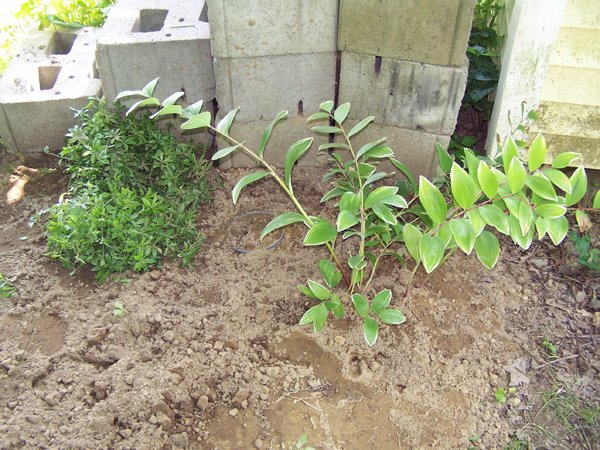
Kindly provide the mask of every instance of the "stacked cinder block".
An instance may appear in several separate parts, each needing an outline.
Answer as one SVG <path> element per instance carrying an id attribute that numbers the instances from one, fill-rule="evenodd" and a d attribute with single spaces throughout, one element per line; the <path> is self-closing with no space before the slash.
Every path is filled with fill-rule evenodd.
<path id="1" fill-rule="evenodd" d="M 334 99 L 335 87 L 337 2 L 329 0 L 262 0 L 258 2 L 250 2 L 246 0 L 207 0 L 215 69 L 216 91 L 220 117 L 236 107 L 241 107 L 230 133 L 246 142 L 251 148 L 256 149 L 264 130 L 275 115 L 282 110 L 289 111 L 289 117 L 274 129 L 268 148 L 267 159 L 279 165 L 283 163 L 286 150 L 294 141 L 311 135 L 310 127 L 306 124 L 306 117 L 317 110 L 321 102 Z M 223 167 L 245 167 L 255 165 L 240 152 L 221 162 Z M 317 137 L 312 149 L 299 163 L 306 165 L 318 164 L 316 149 L 318 144 L 326 141 L 327 137 Z M 227 143 L 219 141 L 219 146 L 227 146 Z"/>
<path id="2" fill-rule="evenodd" d="M 191 103 L 203 98 L 209 107 L 214 96 L 214 79 L 212 59 L 210 53 L 210 32 L 207 20 L 206 3 L 202 0 L 120 0 L 110 11 L 97 45 L 97 60 L 105 97 L 110 104 L 120 91 L 140 89 L 148 82 L 157 77 L 161 78 L 153 94 L 162 100 L 174 92 L 185 91 L 184 101 Z"/>
<path id="3" fill-rule="evenodd" d="M 436 165 L 435 143 L 439 142 L 446 147 L 454 128 L 466 83 L 468 64 L 465 54 L 473 16 L 474 0 L 381 0 L 367 4 L 359 0 L 340 0 L 338 47 L 342 54 L 339 93 L 339 103 L 350 102 L 352 106 L 350 119 L 359 120 L 367 116 L 376 116 L 375 124 L 364 131 L 358 140 L 359 144 L 384 136 L 388 136 L 388 144 L 402 161 L 417 174 L 432 175 Z"/>
<path id="4" fill-rule="evenodd" d="M 98 30 L 91 28 L 85 28 L 77 30 L 38 32 L 27 38 L 0 81 L 0 136 L 11 149 L 21 152 L 41 151 L 46 145 L 55 151 L 63 147 L 67 130 L 75 124 L 73 111 L 69 108 L 82 108 L 88 101 L 88 97 L 101 95 L 101 85 L 95 65 L 95 44 Z"/>

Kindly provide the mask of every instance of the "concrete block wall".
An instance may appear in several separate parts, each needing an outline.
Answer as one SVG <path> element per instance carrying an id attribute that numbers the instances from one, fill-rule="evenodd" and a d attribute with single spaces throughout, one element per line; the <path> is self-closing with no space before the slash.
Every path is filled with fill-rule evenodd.
<path id="1" fill-rule="evenodd" d="M 334 99 L 335 94 L 336 64 L 337 2 L 329 0 L 262 0 L 258 3 L 245 0 L 207 0 L 215 68 L 216 90 L 220 117 L 236 107 L 241 107 L 230 133 L 255 148 L 265 127 L 279 111 L 287 110 L 290 117 L 275 128 L 268 147 L 267 156 L 269 160 L 282 162 L 287 148 L 296 140 L 311 135 L 304 119 L 317 110 L 321 102 Z M 319 144 L 326 142 L 327 137 L 315 136 L 314 148 L 299 163 L 305 165 L 319 165 L 324 159 L 317 157 L 316 150 Z M 223 168 L 248 166 L 249 160 L 238 153 L 221 162 Z M 218 142 L 219 146 L 228 146 L 227 142 Z"/>
<path id="2" fill-rule="evenodd" d="M 350 102 L 352 106 L 349 118 L 358 120 L 373 114 L 379 135 L 388 137 L 388 144 L 402 161 L 417 175 L 432 176 L 436 165 L 435 141 L 447 146 L 454 128 L 466 84 L 468 65 L 465 53 L 471 26 L 475 0 L 429 0 L 425 2 L 413 0 L 383 0 L 369 3 L 368 8 L 361 0 L 340 0 L 338 35 L 338 48 L 341 52 L 341 68 L 339 84 L 339 103 Z"/>
<path id="3" fill-rule="evenodd" d="M 89 102 L 88 97 L 101 95 L 101 84 L 95 63 L 94 52 L 98 31 L 90 27 L 76 30 L 49 31 L 32 35 L 27 38 L 0 81 L 0 135 L 10 148 L 20 152 L 41 151 L 46 145 L 53 150 L 59 150 L 64 145 L 66 132 L 74 123 L 74 113 L 70 108 L 81 108 Z"/>

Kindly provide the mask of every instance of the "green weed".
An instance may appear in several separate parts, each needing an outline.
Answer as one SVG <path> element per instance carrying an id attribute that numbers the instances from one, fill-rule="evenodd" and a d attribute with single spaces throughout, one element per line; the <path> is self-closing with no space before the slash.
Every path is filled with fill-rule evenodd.
<path id="1" fill-rule="evenodd" d="M 13 296 L 16 292 L 16 288 L 0 273 L 0 298 L 9 298 Z"/>

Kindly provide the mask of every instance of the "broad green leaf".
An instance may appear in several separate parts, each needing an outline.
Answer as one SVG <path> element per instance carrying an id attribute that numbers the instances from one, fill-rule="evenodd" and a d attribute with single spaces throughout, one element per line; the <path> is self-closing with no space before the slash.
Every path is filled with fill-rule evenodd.
<path id="1" fill-rule="evenodd" d="M 477 174 L 480 160 L 471 149 L 465 148 L 464 151 L 465 160 L 469 174 L 475 184 L 477 190 L 479 189 L 478 180 L 478 176 Z"/>
<path id="2" fill-rule="evenodd" d="M 528 167 L 530 172 L 537 170 L 543 163 L 546 157 L 547 152 L 546 143 L 543 136 L 539 133 L 532 142 L 529 150 L 528 159 Z"/>
<path id="3" fill-rule="evenodd" d="M 534 221 L 531 206 L 525 202 L 522 202 L 519 207 L 518 219 L 523 236 L 527 235 L 527 234 L 533 225 Z"/>
<path id="4" fill-rule="evenodd" d="M 572 206 L 578 203 L 584 196 L 587 190 L 587 178 L 585 170 L 581 165 L 575 171 L 570 177 L 570 181 L 572 188 L 572 193 L 565 196 L 566 200 L 566 207 Z"/>
<path id="5" fill-rule="evenodd" d="M 308 117 L 307 122 L 309 122 L 317 120 L 327 119 L 330 117 L 328 113 L 320 111 L 318 112 L 317 112 Z"/>
<path id="6" fill-rule="evenodd" d="M 384 289 L 375 295 L 371 303 L 371 310 L 374 314 L 378 314 L 382 311 L 386 309 L 389 305 L 391 301 L 392 293 L 390 289 Z"/>
<path id="7" fill-rule="evenodd" d="M 261 240 L 268 234 L 275 230 L 291 224 L 305 221 L 305 218 L 301 214 L 292 212 L 286 212 L 276 217 L 267 224 L 261 233 L 260 238 Z"/>
<path id="8" fill-rule="evenodd" d="M 570 194 L 572 191 L 572 187 L 569 179 L 562 171 L 555 169 L 549 168 L 542 171 L 545 176 L 555 185 L 566 193 Z"/>
<path id="9" fill-rule="evenodd" d="M 291 145 L 286 154 L 285 160 L 284 175 L 285 182 L 288 187 L 293 191 L 291 183 L 291 177 L 293 168 L 295 164 L 308 150 L 312 144 L 314 138 L 307 138 L 300 140 Z"/>
<path id="10" fill-rule="evenodd" d="M 147 97 L 151 97 L 153 93 L 157 83 L 159 79 L 159 77 L 158 77 L 146 84 L 142 89 L 142 94 Z"/>
<path id="11" fill-rule="evenodd" d="M 344 122 L 348 115 L 350 110 L 350 103 L 343 103 L 343 104 L 337 107 L 334 113 L 334 118 L 337 123 L 341 125 Z"/>
<path id="12" fill-rule="evenodd" d="M 176 101 L 184 95 L 184 92 L 180 91 L 173 94 L 169 96 L 166 99 L 165 98 L 161 104 L 163 106 L 169 106 L 174 105 Z"/>
<path id="13" fill-rule="evenodd" d="M 540 173 L 535 175 L 526 175 L 526 183 L 529 188 L 537 195 L 542 198 L 547 200 L 556 201 L 557 199 L 556 193 L 550 181 Z"/>
<path id="14" fill-rule="evenodd" d="M 336 142 L 332 143 L 328 143 L 322 144 L 318 147 L 318 151 L 325 150 L 332 148 L 339 148 L 348 150 L 350 148 L 347 144 Z"/>
<path id="15" fill-rule="evenodd" d="M 332 308 L 332 311 L 334 315 L 337 319 L 341 319 L 344 318 L 345 314 L 345 311 L 343 306 L 340 301 L 340 303 L 336 305 Z"/>
<path id="16" fill-rule="evenodd" d="M 384 205 L 385 204 L 397 208 L 406 208 L 408 207 L 408 203 L 406 202 L 405 198 L 397 194 L 387 197 L 383 200 Z"/>
<path id="17" fill-rule="evenodd" d="M 371 159 L 380 159 L 389 158 L 394 156 L 394 152 L 390 147 L 386 146 L 380 146 L 375 147 L 368 151 L 363 155 L 362 155 L 365 161 Z"/>
<path id="18" fill-rule="evenodd" d="M 151 120 L 152 119 L 153 119 L 160 116 L 172 114 L 181 115 L 182 111 L 182 109 L 181 105 L 168 105 L 166 106 L 165 106 L 155 113 L 149 116 Z"/>
<path id="19" fill-rule="evenodd" d="M 182 124 L 181 124 L 180 128 L 184 130 L 188 130 L 201 128 L 205 128 L 209 126 L 211 121 L 211 116 L 210 112 L 202 112 L 192 117 Z"/>
<path id="20" fill-rule="evenodd" d="M 227 113 L 222 119 L 221 119 L 217 125 L 216 129 L 220 134 L 224 135 L 228 135 L 231 126 L 236 115 L 239 110 L 239 107 Z"/>
<path id="21" fill-rule="evenodd" d="M 299 325 L 304 325 L 312 323 L 315 319 L 315 318 L 318 314 L 318 310 L 322 305 L 323 304 L 319 304 L 310 308 L 310 309 L 306 311 L 300 320 Z"/>
<path id="22" fill-rule="evenodd" d="M 315 296 L 317 299 L 322 300 L 326 300 L 331 296 L 331 292 L 325 287 L 319 283 L 312 280 L 308 280 L 308 286 L 311 291 Z"/>
<path id="23" fill-rule="evenodd" d="M 411 172 L 406 165 L 397 160 L 393 158 L 390 158 L 390 162 L 405 176 L 413 191 L 417 193 L 417 185 Z"/>
<path id="24" fill-rule="evenodd" d="M 375 172 L 376 168 L 374 165 L 365 163 L 360 163 L 358 167 L 358 173 L 361 178 L 367 178 L 373 174 Z"/>
<path id="25" fill-rule="evenodd" d="M 348 138 L 350 138 L 357 134 L 361 131 L 372 122 L 375 118 L 374 116 L 369 116 L 359 122 L 353 127 L 351 129 L 348 134 Z"/>
<path id="26" fill-rule="evenodd" d="M 535 223 L 536 229 L 538 233 L 538 239 L 541 239 L 540 240 L 544 237 L 547 232 L 547 227 L 545 219 L 542 217 L 537 217 Z"/>
<path id="27" fill-rule="evenodd" d="M 316 299 L 315 295 L 312 292 L 307 286 L 303 285 L 297 285 L 298 289 L 300 290 L 302 294 L 312 299 Z"/>
<path id="28" fill-rule="evenodd" d="M 343 231 L 359 223 L 359 219 L 354 214 L 347 210 L 341 210 L 337 218 L 336 224 L 338 233 L 339 232 Z"/>
<path id="29" fill-rule="evenodd" d="M 532 242 L 534 236 L 534 232 L 533 228 L 529 230 L 529 232 L 525 234 L 522 233 L 521 223 L 517 217 L 511 215 L 509 218 L 510 235 L 514 242 L 526 251 L 529 248 Z"/>
<path id="30" fill-rule="evenodd" d="M 419 248 L 421 260 L 427 273 L 430 273 L 438 267 L 444 257 L 445 247 L 444 242 L 438 237 L 425 234 L 422 237 Z"/>
<path id="31" fill-rule="evenodd" d="M 317 308 L 314 320 L 313 321 L 313 328 L 315 332 L 319 332 L 324 326 L 326 322 L 328 314 L 328 310 L 325 304 L 321 303 Z"/>
<path id="32" fill-rule="evenodd" d="M 370 208 L 377 204 L 384 203 L 383 200 L 396 194 L 398 190 L 398 188 L 394 186 L 383 186 L 377 188 L 368 195 L 365 201 L 364 206 L 366 208 Z"/>
<path id="33" fill-rule="evenodd" d="M 518 147 L 511 135 L 506 141 L 503 148 L 503 152 L 502 156 L 504 169 L 507 174 L 510 168 L 513 159 L 518 156 Z"/>
<path id="34" fill-rule="evenodd" d="M 391 225 L 397 225 L 397 219 L 393 212 L 387 205 L 381 204 L 377 204 L 372 207 L 373 212 L 382 220 L 387 223 Z"/>
<path id="35" fill-rule="evenodd" d="M 483 231 L 477 238 L 475 242 L 475 251 L 478 258 L 485 267 L 491 269 L 496 265 L 500 252 L 500 245 L 495 235 L 488 231 Z"/>
<path id="36" fill-rule="evenodd" d="M 352 294 L 351 299 L 356 311 L 361 317 L 366 318 L 368 317 L 369 310 L 369 306 L 367 301 L 365 297 L 361 294 Z"/>
<path id="37" fill-rule="evenodd" d="M 439 189 L 423 176 L 420 176 L 419 181 L 419 198 L 426 212 L 433 222 L 437 225 L 441 224 L 445 220 L 447 212 L 447 207 L 444 198 Z"/>
<path id="38" fill-rule="evenodd" d="M 263 133 L 258 149 L 258 155 L 262 158 L 264 155 L 265 150 L 273 130 L 276 124 L 282 120 L 286 119 L 288 116 L 288 111 L 280 111 L 270 123 L 267 127 Z"/>
<path id="39" fill-rule="evenodd" d="M 464 209 L 468 209 L 474 204 L 477 199 L 477 187 L 470 175 L 461 168 L 457 163 L 453 163 L 450 175 L 452 193 L 457 203 Z"/>
<path id="40" fill-rule="evenodd" d="M 263 171 L 258 171 L 247 175 L 241 178 L 234 187 L 232 191 L 232 195 L 233 203 L 236 204 L 240 194 L 241 190 L 246 186 L 265 177 L 269 175 L 269 172 Z"/>
<path id="41" fill-rule="evenodd" d="M 450 222 L 450 228 L 455 241 L 461 250 L 468 255 L 472 252 L 475 243 L 476 237 L 475 231 L 470 223 L 462 219 L 458 218 L 454 219 Z"/>
<path id="42" fill-rule="evenodd" d="M 334 102 L 332 101 L 327 101 L 320 104 L 320 108 L 328 113 L 331 113 L 334 105 Z"/>
<path id="43" fill-rule="evenodd" d="M 408 251 L 417 264 L 421 261 L 420 254 L 420 244 L 422 237 L 422 232 L 413 225 L 409 223 L 409 224 L 404 225 L 402 233 L 404 241 Z"/>
<path id="44" fill-rule="evenodd" d="M 575 215 L 576 215 L 576 219 L 579 229 L 581 233 L 585 233 L 592 225 L 591 221 L 589 217 L 584 211 L 580 210 L 576 210 Z"/>
<path id="45" fill-rule="evenodd" d="M 342 276 L 341 272 L 339 271 L 334 263 L 326 259 L 321 259 L 319 262 L 319 268 L 325 282 L 329 288 L 334 289 L 338 285 L 341 280 Z"/>
<path id="46" fill-rule="evenodd" d="M 485 227 L 486 223 L 481 214 L 479 208 L 475 208 L 468 211 L 467 216 L 475 232 L 476 236 L 479 236 Z"/>
<path id="47" fill-rule="evenodd" d="M 562 205 L 551 203 L 546 204 L 542 204 L 536 207 L 535 210 L 536 214 L 544 218 L 548 218 L 553 219 L 561 217 L 566 213 L 566 208 Z"/>
<path id="48" fill-rule="evenodd" d="M 311 246 L 320 245 L 334 240 L 337 235 L 336 228 L 330 223 L 326 221 L 323 221 L 318 223 L 308 230 L 304 240 L 303 245 L 307 246 Z"/>
<path id="49" fill-rule="evenodd" d="M 235 151 L 239 148 L 241 144 L 238 144 L 234 146 L 227 147 L 216 152 L 211 158 L 213 161 L 216 160 L 223 158 L 231 153 Z"/>
<path id="50" fill-rule="evenodd" d="M 204 101 L 200 100 L 188 106 L 182 110 L 181 116 L 186 119 L 189 119 L 196 115 L 200 113 L 201 110 L 203 105 L 203 102 Z"/>
<path id="51" fill-rule="evenodd" d="M 489 205 L 482 205 L 479 209 L 481 216 L 486 223 L 496 228 L 500 232 L 507 235 L 509 234 L 509 229 L 508 218 L 501 209 L 494 205 L 487 204 Z"/>
<path id="52" fill-rule="evenodd" d="M 554 244 L 556 245 L 560 244 L 567 234 L 569 226 L 568 219 L 564 216 L 556 219 L 544 219 L 546 223 L 547 232 L 551 239 Z"/>
<path id="53" fill-rule="evenodd" d="M 321 199 L 320 202 L 323 203 L 333 198 L 338 197 L 347 192 L 346 190 L 338 187 L 336 187 L 326 193 Z"/>
<path id="54" fill-rule="evenodd" d="M 151 97 L 152 98 L 147 98 L 139 101 L 135 103 L 130 107 L 126 113 L 126 117 L 127 116 L 134 111 L 140 108 L 148 106 L 156 106 L 160 104 L 159 100 L 157 98 Z"/>
<path id="55" fill-rule="evenodd" d="M 453 159 L 442 145 L 436 142 L 435 147 L 439 162 L 439 166 L 444 174 L 447 174 L 452 169 Z"/>
<path id="56" fill-rule="evenodd" d="M 581 157 L 582 155 L 581 153 L 573 152 L 564 152 L 555 156 L 553 160 L 552 167 L 556 169 L 560 169 L 564 168 L 568 166 L 575 160 Z"/>
<path id="57" fill-rule="evenodd" d="M 405 315 L 401 311 L 393 309 L 386 309 L 377 314 L 383 323 L 391 325 L 396 325 L 404 323 L 406 319 Z"/>
<path id="58" fill-rule="evenodd" d="M 353 192 L 345 192 L 342 196 L 340 200 L 340 204 L 339 206 L 340 210 L 344 210 L 348 211 L 353 214 L 357 214 L 360 209 L 360 196 Z"/>
<path id="59" fill-rule="evenodd" d="M 343 132 L 340 128 L 332 126 L 328 126 L 324 125 L 322 126 L 316 126 L 311 128 L 312 131 L 316 133 L 327 134 L 335 134 Z"/>
<path id="60" fill-rule="evenodd" d="M 366 268 L 367 261 L 366 261 L 364 256 L 360 255 L 355 255 L 348 258 L 348 266 L 354 270 L 362 270 L 365 266 Z"/>
<path id="61" fill-rule="evenodd" d="M 379 327 L 377 322 L 374 318 L 367 317 L 364 321 L 363 326 L 363 330 L 365 339 L 368 345 L 371 347 L 374 345 L 378 337 Z"/>
<path id="62" fill-rule="evenodd" d="M 435 236 L 439 237 L 442 241 L 444 245 L 444 246 L 447 250 L 449 248 L 452 241 L 453 236 L 452 235 L 452 231 L 448 222 L 439 227 L 439 228 Z"/>
<path id="63" fill-rule="evenodd" d="M 358 159 L 359 158 L 372 149 L 378 146 L 387 140 L 388 139 L 384 137 L 379 139 L 375 141 L 370 142 L 364 145 L 360 148 L 356 154 L 356 159 Z"/>
<path id="64" fill-rule="evenodd" d="M 136 96 L 145 96 L 142 92 L 141 90 L 127 90 L 121 92 L 115 97 L 114 101 L 116 102 L 124 98 Z"/>
<path id="65" fill-rule="evenodd" d="M 525 184 L 526 175 L 526 171 L 521 162 L 518 158 L 512 158 L 507 174 L 510 188 L 512 193 L 515 193 L 521 191 Z"/>
<path id="66" fill-rule="evenodd" d="M 594 197 L 592 207 L 595 209 L 600 209 L 600 190 L 598 191 L 597 191 Z"/>
<path id="67" fill-rule="evenodd" d="M 497 195 L 499 182 L 498 179 L 494 173 L 484 161 L 480 161 L 477 172 L 478 178 L 479 183 L 484 193 L 489 199 L 493 199 Z"/>

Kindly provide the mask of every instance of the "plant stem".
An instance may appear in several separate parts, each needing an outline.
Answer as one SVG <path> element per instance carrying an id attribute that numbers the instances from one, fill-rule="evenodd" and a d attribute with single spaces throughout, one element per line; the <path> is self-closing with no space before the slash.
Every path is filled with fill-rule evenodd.
<path id="1" fill-rule="evenodd" d="M 406 297 L 407 296 L 417 270 L 420 265 L 420 262 L 419 262 L 417 263 L 416 263 L 414 268 L 411 274 L 407 283 L 406 288 L 404 293 L 404 297 Z"/>

